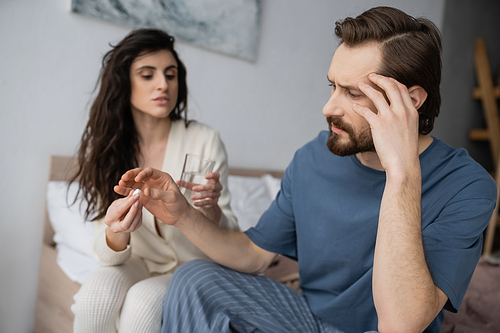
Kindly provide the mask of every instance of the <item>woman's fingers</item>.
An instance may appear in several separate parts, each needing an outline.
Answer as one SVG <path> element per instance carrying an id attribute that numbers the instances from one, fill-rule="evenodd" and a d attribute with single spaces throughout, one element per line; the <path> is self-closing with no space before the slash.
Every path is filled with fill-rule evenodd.
<path id="1" fill-rule="evenodd" d="M 141 202 L 139 201 L 136 202 L 138 211 L 133 220 L 129 228 L 130 231 L 132 232 L 138 229 L 142 224 L 142 210 L 143 206 Z"/>
<path id="2" fill-rule="evenodd" d="M 212 172 L 208 173 L 205 177 L 205 179 L 211 180 L 212 179 L 216 181 L 218 181 L 220 177 L 220 176 L 219 172 Z"/>
<path id="3" fill-rule="evenodd" d="M 106 214 L 106 218 L 111 221 L 115 221 L 118 220 L 127 213 L 129 209 L 133 203 L 133 200 L 131 196 L 127 196 L 127 197 L 115 200 L 109 207 Z"/>
<path id="4" fill-rule="evenodd" d="M 197 207 L 202 207 L 213 206 L 217 205 L 218 201 L 219 200 L 213 199 L 202 199 L 204 200 L 199 200 L 193 201 L 193 205 Z M 193 200 L 195 200 L 194 198 Z"/>
<path id="5" fill-rule="evenodd" d="M 192 188 L 192 190 L 196 192 L 209 191 L 221 191 L 223 187 L 219 180 L 220 176 L 221 175 L 217 172 L 210 172 L 212 173 L 208 173 L 205 177 L 208 181 L 208 183 L 203 185 L 199 184 L 194 184 Z"/>
<path id="6" fill-rule="evenodd" d="M 193 201 L 193 205 L 197 207 L 203 207 L 214 206 L 218 204 L 218 200 L 221 195 L 221 191 L 203 191 L 205 192 L 200 192 L 192 195 L 191 200 Z"/>
<path id="7" fill-rule="evenodd" d="M 192 188 L 192 189 L 194 192 L 213 191 L 221 191 L 223 187 L 222 184 L 218 183 L 210 183 L 203 185 L 195 184 Z"/>
<path id="8" fill-rule="evenodd" d="M 126 198 L 118 199 L 113 202 L 108 209 L 104 222 L 110 227 L 113 232 L 124 232 L 129 228 L 139 211 L 139 206 L 142 207 L 142 205 L 139 200 L 139 194 L 129 191 L 130 192 Z"/>
<path id="9" fill-rule="evenodd" d="M 121 231 L 131 232 L 130 228 L 137 216 L 141 214 L 141 209 L 139 208 L 143 205 L 141 205 L 140 201 L 136 200 L 130 208 L 124 217 L 121 221 L 119 221 Z"/>
<path id="10" fill-rule="evenodd" d="M 220 197 L 221 193 L 220 191 L 204 191 L 192 195 L 191 198 L 193 200 L 214 199 L 218 199 Z"/>
<path id="11" fill-rule="evenodd" d="M 193 201 L 193 205 L 197 207 L 202 207 L 213 206 L 217 204 L 223 188 L 222 184 L 219 182 L 220 174 L 217 172 L 212 172 L 208 174 L 204 177 L 208 180 L 208 183 L 203 185 L 197 185 L 193 186 L 192 191 L 197 192 L 190 197 Z"/>

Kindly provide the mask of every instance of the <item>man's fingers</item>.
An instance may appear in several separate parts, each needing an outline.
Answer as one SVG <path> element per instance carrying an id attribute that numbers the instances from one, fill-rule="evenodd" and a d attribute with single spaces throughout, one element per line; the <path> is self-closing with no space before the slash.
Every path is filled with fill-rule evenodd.
<path id="1" fill-rule="evenodd" d="M 413 101 L 409 91 L 405 85 L 401 84 L 399 84 L 399 86 L 401 91 L 401 95 L 404 103 L 409 107 L 417 109 L 415 107 L 414 101 Z"/>
<path id="2" fill-rule="evenodd" d="M 126 182 L 131 181 L 135 178 L 137 174 L 141 172 L 141 170 L 140 168 L 137 168 L 130 170 L 126 172 L 126 173 L 122 175 L 121 180 L 125 181 Z"/>
<path id="3" fill-rule="evenodd" d="M 373 111 L 366 107 L 360 105 L 356 103 L 354 103 L 352 107 L 355 112 L 361 116 L 366 119 L 366 121 L 370 124 L 372 124 L 372 122 L 376 121 L 377 117 L 375 113 Z"/>
<path id="4" fill-rule="evenodd" d="M 393 78 L 387 77 L 373 73 L 368 76 L 369 79 L 384 91 L 389 101 L 391 106 L 403 106 L 406 104 L 403 97 L 405 95 L 409 95 L 408 91 L 405 85 L 402 84 Z M 384 95 L 380 91 L 380 95 Z M 380 106 L 376 104 L 377 108 Z M 372 100 L 375 104 L 375 100 Z M 392 109 L 397 109 L 396 107 Z"/>
<path id="5" fill-rule="evenodd" d="M 150 167 L 148 167 L 137 174 L 134 180 L 137 182 L 144 182 L 148 180 L 157 180 L 163 178 L 161 177 L 166 177 L 166 179 L 171 180 L 172 180 L 169 174 Z"/>
<path id="6" fill-rule="evenodd" d="M 136 182 L 142 182 L 146 179 L 152 178 L 154 171 L 154 169 L 149 167 L 145 169 L 140 171 L 139 173 L 135 175 L 134 180 Z"/>
<path id="7" fill-rule="evenodd" d="M 372 110 L 372 112 L 377 114 L 381 112 L 383 113 L 385 109 L 389 107 L 389 103 L 392 103 L 392 101 L 388 102 L 386 98 L 383 93 L 383 92 L 377 90 L 368 84 L 367 84 L 363 82 L 359 82 L 358 85 L 359 89 L 372 101 L 376 109 Z"/>
<path id="8" fill-rule="evenodd" d="M 135 169 L 130 170 L 123 174 L 118 184 L 119 186 L 133 188 L 137 188 L 142 189 L 142 188 L 144 184 L 142 181 L 137 181 L 137 177 L 145 171 L 139 168 L 135 168 Z"/>
<path id="9" fill-rule="evenodd" d="M 129 187 L 121 186 L 117 185 L 112 189 L 116 192 L 115 193 L 119 194 L 123 196 L 128 196 L 132 191 L 133 190 Z"/>

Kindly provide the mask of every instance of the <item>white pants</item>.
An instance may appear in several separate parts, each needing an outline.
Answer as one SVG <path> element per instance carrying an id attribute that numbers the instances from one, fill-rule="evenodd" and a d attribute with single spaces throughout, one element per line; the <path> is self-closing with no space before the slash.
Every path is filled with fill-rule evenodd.
<path id="1" fill-rule="evenodd" d="M 70 309 L 75 313 L 74 328 L 74 333 L 99 333 L 118 332 L 122 333 L 131 332 L 137 333 L 146 332 L 150 333 L 160 332 L 164 297 L 172 274 L 168 274 L 151 277 L 144 262 L 141 258 L 132 256 L 124 265 L 109 267 L 102 267 L 88 278 L 74 297 L 75 302 Z"/>

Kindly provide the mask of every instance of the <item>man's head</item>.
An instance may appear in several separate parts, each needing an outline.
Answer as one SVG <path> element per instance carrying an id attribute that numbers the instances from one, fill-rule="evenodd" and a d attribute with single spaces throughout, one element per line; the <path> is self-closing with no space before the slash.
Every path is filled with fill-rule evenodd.
<path id="1" fill-rule="evenodd" d="M 347 83 L 355 87 L 360 80 L 370 84 L 367 76 L 370 71 L 395 79 L 405 85 L 411 91 L 414 86 L 421 87 L 428 94 L 423 103 L 417 106 L 419 114 L 419 134 L 429 134 L 434 125 L 434 119 L 438 115 L 441 101 L 439 88 L 441 77 L 441 40 L 439 31 L 433 23 L 428 20 L 420 18 L 416 19 L 395 8 L 385 7 L 375 7 L 354 18 L 349 18 L 336 22 L 335 35 L 340 38 L 340 45 L 332 61 L 332 65 L 327 78 L 333 85 L 337 84 L 338 79 L 345 79 L 341 76 L 349 74 L 354 79 Z M 341 155 L 348 155 L 360 152 L 374 150 L 369 129 L 364 126 L 363 130 L 369 133 L 361 133 L 362 128 L 355 129 L 353 136 L 347 131 L 351 140 L 350 144 L 340 146 L 341 151 L 332 150 L 334 141 L 338 136 L 332 132 L 329 148 L 335 153 Z M 323 110 L 330 124 L 341 128 L 353 123 L 348 119 L 340 120 L 341 117 L 331 117 Z M 358 148 L 356 136 L 363 136 L 364 144 Z M 360 64 L 359 61 L 363 61 L 365 65 Z M 354 99 L 353 103 L 360 103 Z M 348 88 L 347 92 L 352 93 Z"/>

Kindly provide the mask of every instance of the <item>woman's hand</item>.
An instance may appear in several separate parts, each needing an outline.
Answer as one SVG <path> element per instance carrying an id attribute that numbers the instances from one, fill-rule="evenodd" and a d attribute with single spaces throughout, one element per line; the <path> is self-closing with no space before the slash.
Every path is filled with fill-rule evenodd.
<path id="1" fill-rule="evenodd" d="M 191 189 L 192 191 L 197 193 L 192 195 L 191 199 L 195 207 L 199 207 L 202 213 L 209 219 L 217 225 L 219 225 L 222 213 L 221 209 L 218 205 L 218 201 L 221 195 L 223 187 L 219 180 L 220 176 L 219 172 L 211 172 L 204 177 L 208 180 L 208 183 L 203 185 L 195 184 Z"/>
<path id="2" fill-rule="evenodd" d="M 208 180 L 208 183 L 204 185 L 197 184 L 192 187 L 192 191 L 199 193 L 194 194 L 190 197 L 193 201 L 193 205 L 197 207 L 203 207 L 208 208 L 217 205 L 219 197 L 221 196 L 221 192 L 223 187 L 219 180 L 220 176 L 219 172 L 211 172 L 204 177 Z"/>
<path id="3" fill-rule="evenodd" d="M 106 229 L 106 239 L 109 247 L 116 251 L 122 251 L 127 247 L 130 237 L 130 233 L 138 229 L 142 224 L 142 204 L 139 200 L 140 194 L 133 194 L 134 191 L 128 188 L 126 192 L 127 197 L 115 200 L 109 207 L 103 222 L 108 226 Z"/>

